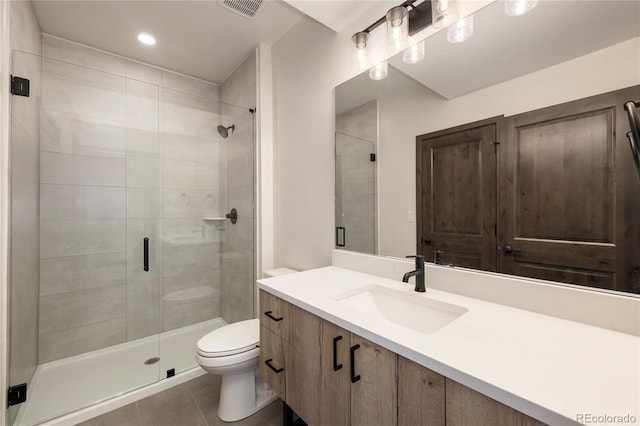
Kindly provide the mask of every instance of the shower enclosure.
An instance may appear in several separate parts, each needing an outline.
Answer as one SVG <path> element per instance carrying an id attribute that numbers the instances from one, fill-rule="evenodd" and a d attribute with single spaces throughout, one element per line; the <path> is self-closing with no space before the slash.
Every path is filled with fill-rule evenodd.
<path id="1" fill-rule="evenodd" d="M 28 383 L 27 401 L 9 409 L 12 424 L 34 425 L 197 367 L 194 354 L 196 341 L 208 332 L 225 324 L 254 317 L 255 248 L 254 239 L 254 110 L 220 102 L 220 87 L 86 48 L 45 36 L 43 57 L 13 51 L 13 75 L 30 80 L 30 96 L 12 96 L 12 168 L 10 385 Z M 225 215 L 235 207 L 238 219 L 234 225 Z M 218 125 L 227 130 L 226 139 L 218 131 Z"/>

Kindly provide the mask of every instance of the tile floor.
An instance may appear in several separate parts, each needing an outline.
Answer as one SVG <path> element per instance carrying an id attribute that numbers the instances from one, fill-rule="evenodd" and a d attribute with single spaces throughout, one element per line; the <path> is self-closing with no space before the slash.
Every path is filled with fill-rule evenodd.
<path id="1" fill-rule="evenodd" d="M 279 399 L 254 415 L 238 422 L 227 423 L 220 420 L 217 415 L 220 386 L 220 377 L 208 374 L 120 408 L 80 424 L 82 426 L 220 426 L 224 425 L 243 426 L 282 426 L 282 403 Z"/>

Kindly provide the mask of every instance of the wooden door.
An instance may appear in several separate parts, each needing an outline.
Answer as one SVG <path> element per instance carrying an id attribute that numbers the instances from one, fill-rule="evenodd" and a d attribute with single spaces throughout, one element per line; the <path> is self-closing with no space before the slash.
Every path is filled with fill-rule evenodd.
<path id="1" fill-rule="evenodd" d="M 321 379 L 320 371 L 321 365 L 321 349 L 320 345 L 321 329 L 321 318 L 290 304 L 289 308 L 291 315 L 290 339 L 285 350 L 285 364 L 286 372 L 285 376 L 286 400 L 287 404 L 309 425 L 319 425 L 321 421 L 321 404 L 319 403 L 321 395 L 319 384 Z"/>
<path id="2" fill-rule="evenodd" d="M 350 426 L 397 426 L 397 355 L 392 352 L 356 335 L 351 335 L 351 347 L 354 352 L 354 371 L 349 373 L 360 377 L 357 381 L 351 383 L 351 389 Z"/>
<path id="3" fill-rule="evenodd" d="M 322 426 L 350 425 L 350 405 L 351 401 L 350 392 L 351 385 L 350 378 L 349 350 L 351 343 L 351 333 L 327 321 L 322 321 L 322 366 L 321 370 L 322 378 L 321 386 L 322 418 Z"/>
<path id="4" fill-rule="evenodd" d="M 435 250 L 441 250 L 444 255 L 444 262 L 453 265 L 492 271 L 496 270 L 496 173 L 497 165 L 496 144 L 502 117 L 491 119 L 416 137 L 417 199 L 417 252 L 431 262 Z"/>
<path id="5" fill-rule="evenodd" d="M 640 191 L 625 135 L 628 128 L 623 109 L 624 101 L 640 98 L 640 89 L 636 87 L 509 117 L 506 122 L 506 141 L 501 146 L 499 201 L 499 272 L 610 289 L 631 291 L 625 283 L 631 283 L 633 261 L 639 263 L 638 213 L 640 209 Z"/>

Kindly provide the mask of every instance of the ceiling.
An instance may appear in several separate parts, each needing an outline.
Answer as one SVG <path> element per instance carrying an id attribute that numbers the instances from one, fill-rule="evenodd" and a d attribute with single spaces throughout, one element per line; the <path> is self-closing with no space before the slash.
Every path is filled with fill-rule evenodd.
<path id="1" fill-rule="evenodd" d="M 77 1 L 33 0 L 34 9 L 43 32 L 94 47 L 143 62 L 221 84 L 245 58 L 251 54 L 259 43 L 274 44 L 302 18 L 303 14 L 281 1 L 267 0 L 252 20 L 222 7 L 221 1 L 156 0 L 134 1 Z M 136 37 L 139 32 L 147 32 L 155 36 L 157 44 L 151 47 L 145 46 L 138 42 Z"/>
<path id="2" fill-rule="evenodd" d="M 374 7 L 379 7 L 380 3 L 386 3 L 385 8 L 390 8 L 402 2 L 401 1 L 385 0 L 324 0 L 320 1 L 316 0 L 283 0 L 315 20 L 337 32 L 341 32 L 352 22 L 363 15 Z"/>
<path id="3" fill-rule="evenodd" d="M 542 0 L 530 13 L 517 17 L 506 17 L 503 2 L 495 2 L 474 14 L 474 34 L 468 41 L 453 45 L 446 40 L 446 30 L 440 31 L 426 40 L 426 59 L 418 64 L 406 65 L 399 54 L 389 62 L 406 74 L 444 97 L 449 99 L 558 64 L 635 37 L 640 36 L 640 1 L 592 0 L 576 0 L 566 1 Z"/>

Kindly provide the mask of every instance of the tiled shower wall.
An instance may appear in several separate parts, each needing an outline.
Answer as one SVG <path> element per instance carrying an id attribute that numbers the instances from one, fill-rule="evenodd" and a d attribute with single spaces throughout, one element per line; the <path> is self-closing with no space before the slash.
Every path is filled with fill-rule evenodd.
<path id="1" fill-rule="evenodd" d="M 220 87 L 220 98 L 222 102 L 243 107 L 239 108 L 222 105 L 222 117 L 231 116 L 236 123 L 236 133 L 227 140 L 228 166 L 228 184 L 229 208 L 235 207 L 238 211 L 238 222 L 234 225 L 227 223 L 227 232 L 223 233 L 221 265 L 222 278 L 221 283 L 222 299 L 221 314 L 223 319 L 230 323 L 254 317 L 255 274 L 255 189 L 254 162 L 255 144 L 253 120 L 255 116 L 248 110 L 255 107 L 257 100 L 257 69 L 255 52 L 247 58 Z"/>
<path id="2" fill-rule="evenodd" d="M 377 112 L 377 101 L 374 100 L 336 116 L 336 226 L 343 226 L 345 230 L 345 249 L 365 253 L 376 254 L 377 240 L 377 217 L 376 162 L 372 162 L 370 155 L 377 153 L 377 135 L 378 131 Z"/>
<path id="3" fill-rule="evenodd" d="M 40 362 L 46 362 L 104 347 L 220 316 L 220 230 L 215 222 L 202 221 L 205 216 L 220 216 L 220 143 L 216 128 L 219 121 L 218 86 L 145 65 L 53 37 L 43 35 L 43 100 L 41 118 L 41 212 Z M 142 265 L 142 238 L 150 237 L 150 272 L 144 272 Z"/>

